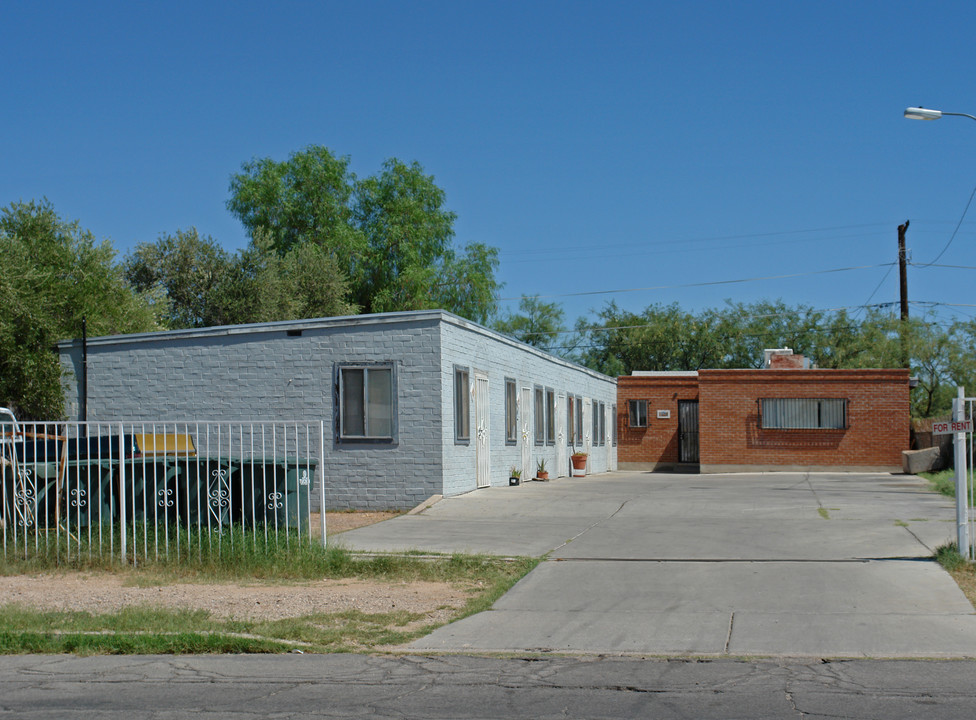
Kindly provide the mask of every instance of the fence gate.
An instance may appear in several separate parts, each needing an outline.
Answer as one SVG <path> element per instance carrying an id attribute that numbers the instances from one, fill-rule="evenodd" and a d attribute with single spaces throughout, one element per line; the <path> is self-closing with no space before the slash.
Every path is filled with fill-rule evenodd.
<path id="1" fill-rule="evenodd" d="M 686 463 L 699 463 L 699 401 L 679 401 L 678 406 L 679 421 L 678 425 L 679 433 L 679 462 Z"/>

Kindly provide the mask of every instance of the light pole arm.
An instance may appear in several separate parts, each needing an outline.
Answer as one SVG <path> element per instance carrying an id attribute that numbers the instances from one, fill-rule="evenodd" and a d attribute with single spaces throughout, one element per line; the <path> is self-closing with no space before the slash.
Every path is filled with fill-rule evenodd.
<path id="1" fill-rule="evenodd" d="M 964 113 L 942 112 L 942 116 L 957 116 L 966 117 L 976 121 L 976 116 L 969 114 Z"/>

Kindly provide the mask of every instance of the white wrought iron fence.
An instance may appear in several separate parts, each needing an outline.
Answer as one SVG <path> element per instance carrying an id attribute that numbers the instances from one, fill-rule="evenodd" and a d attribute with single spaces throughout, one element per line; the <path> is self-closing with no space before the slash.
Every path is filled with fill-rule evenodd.
<path id="1" fill-rule="evenodd" d="M 289 422 L 173 422 L 81 423 L 17 422 L 9 410 L 0 408 L 0 463 L 2 470 L 0 513 L 4 557 L 43 555 L 71 558 L 89 554 L 138 564 L 140 559 L 179 558 L 245 543 L 266 547 L 268 543 L 326 543 L 324 512 L 313 529 L 312 507 L 318 469 L 318 507 L 325 508 L 321 460 L 324 456 L 324 425 Z"/>

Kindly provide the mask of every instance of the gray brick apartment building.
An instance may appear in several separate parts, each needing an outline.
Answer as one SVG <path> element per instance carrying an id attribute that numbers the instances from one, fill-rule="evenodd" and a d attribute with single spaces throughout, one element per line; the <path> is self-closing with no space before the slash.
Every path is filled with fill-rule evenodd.
<path id="1" fill-rule="evenodd" d="M 454 495 L 493 485 L 509 485 L 509 468 L 521 468 L 524 481 L 534 475 L 537 462 L 544 458 L 553 477 L 569 475 L 572 448 L 588 451 L 588 473 L 616 469 L 616 379 L 588 370 L 443 311 L 415 311 L 92 338 L 87 341 L 87 420 L 95 421 L 282 420 L 326 424 L 326 456 L 323 463 L 328 508 L 412 508 L 434 494 Z M 65 369 L 68 418 L 82 419 L 82 343 L 77 339 L 58 346 Z"/>

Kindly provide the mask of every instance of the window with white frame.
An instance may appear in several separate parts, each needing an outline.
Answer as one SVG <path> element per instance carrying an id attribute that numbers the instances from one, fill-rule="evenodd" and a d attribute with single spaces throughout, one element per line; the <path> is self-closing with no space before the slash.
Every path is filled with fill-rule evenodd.
<path id="1" fill-rule="evenodd" d="M 599 422 L 600 440 L 599 444 L 602 446 L 606 444 L 606 407 L 604 402 L 600 402 L 599 407 Z"/>
<path id="2" fill-rule="evenodd" d="M 583 433 L 583 398 L 577 395 L 576 400 L 576 411 L 575 415 L 576 423 L 576 434 L 577 442 L 582 444 L 584 440 Z"/>
<path id="3" fill-rule="evenodd" d="M 647 427 L 648 415 L 648 400 L 628 400 L 629 427 L 634 427 L 638 428 Z"/>
<path id="4" fill-rule="evenodd" d="M 505 378 L 505 399 L 506 421 L 506 444 L 516 444 L 518 436 L 518 399 L 516 385 L 516 381 L 511 378 Z"/>
<path id="5" fill-rule="evenodd" d="M 545 410 L 546 414 L 546 436 L 545 440 L 547 445 L 554 445 L 555 441 L 555 414 L 556 410 L 554 389 L 546 388 L 545 392 L 546 404 Z"/>
<path id="6" fill-rule="evenodd" d="M 595 446 L 599 445 L 599 403 L 595 398 L 591 402 L 591 432 L 592 444 Z"/>
<path id="7" fill-rule="evenodd" d="M 847 425 L 847 400 L 842 398 L 764 398 L 760 400 L 761 412 L 761 426 L 766 429 L 845 429 Z"/>
<path id="8" fill-rule="evenodd" d="M 455 366 L 454 381 L 454 404 L 455 426 L 455 441 L 459 443 L 466 443 L 470 441 L 470 402 L 469 371 L 468 367 Z"/>
<path id="9" fill-rule="evenodd" d="M 367 365 L 339 365 L 338 370 L 339 440 L 390 441 L 395 439 L 396 425 L 396 401 L 394 377 L 394 367 L 391 362 Z"/>
<path id="10" fill-rule="evenodd" d="M 535 386 L 534 391 L 534 441 L 535 445 L 544 445 L 545 441 L 545 408 L 544 391 L 542 387 Z"/>

